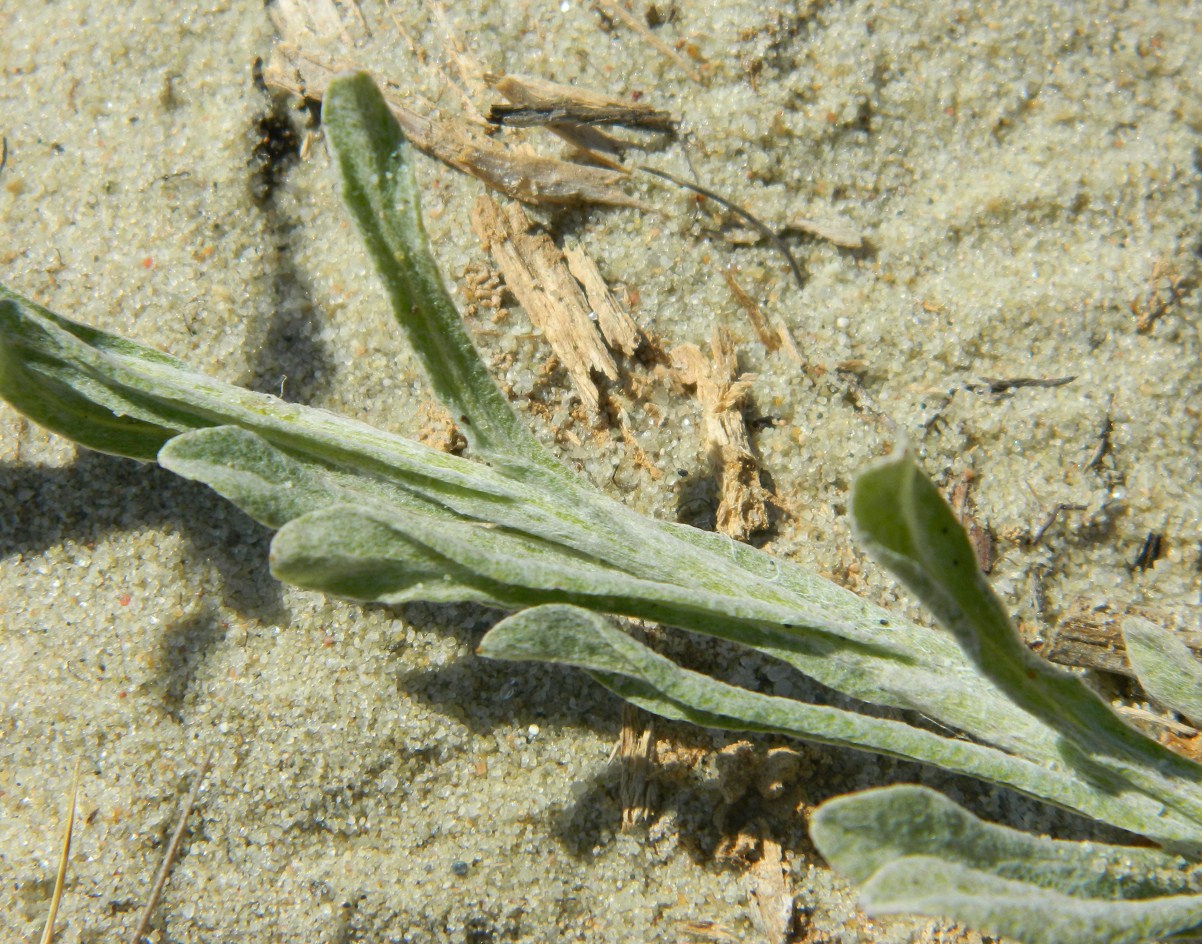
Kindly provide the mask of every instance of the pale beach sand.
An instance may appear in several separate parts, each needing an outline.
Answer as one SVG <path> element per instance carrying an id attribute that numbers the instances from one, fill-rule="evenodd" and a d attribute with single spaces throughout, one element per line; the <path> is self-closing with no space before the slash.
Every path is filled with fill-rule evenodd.
<path id="1" fill-rule="evenodd" d="M 673 17 L 654 31 L 707 73 L 699 85 L 634 34 L 578 0 L 447 4 L 447 26 L 485 68 L 536 75 L 648 101 L 681 115 L 685 139 L 644 159 L 737 200 L 776 228 L 804 218 L 840 223 L 865 235 L 860 251 L 796 233 L 786 237 L 808 276 L 800 290 L 772 249 L 723 240 L 692 196 L 636 177 L 628 189 L 666 214 L 600 208 L 538 215 L 589 248 L 608 278 L 637 290 L 636 320 L 668 341 L 705 343 L 715 325 L 731 325 L 753 384 L 754 443 L 784 509 L 768 548 L 917 615 L 853 544 L 844 513 L 852 477 L 904 435 L 941 486 L 973 472 L 977 514 L 1000 538 L 994 585 L 1037 636 L 1075 603 L 1155 606 L 1169 624 L 1202 630 L 1202 290 L 1202 13 L 1189 0 L 1103 4 L 888 2 L 660 4 Z M 81 762 L 80 808 L 58 941 L 123 941 L 132 931 L 181 801 L 205 752 L 214 763 L 156 918 L 152 940 L 178 942 L 684 941 L 694 921 L 755 942 L 742 867 L 713 857 L 724 830 L 761 818 L 783 846 L 802 922 L 816 941 L 978 940 L 919 921 L 865 922 L 849 889 L 812 851 L 800 816 L 723 797 L 718 749 L 736 738 L 662 725 L 658 815 L 648 829 L 620 834 L 616 768 L 609 764 L 622 705 L 575 671 L 487 662 L 472 652 L 492 616 L 474 607 L 361 607 L 280 586 L 267 571 L 268 532 L 208 491 L 158 469 L 77 450 L 0 406 L 0 938 L 35 941 L 45 920 L 76 759 Z M 280 164 L 269 182 L 256 155 L 272 105 L 254 76 L 275 35 L 261 3 L 2 3 L 0 7 L 0 128 L 8 147 L 0 182 L 0 281 L 67 316 L 153 344 L 214 375 L 416 435 L 429 397 L 336 196 L 325 144 Z M 657 517 L 704 517 L 706 465 L 694 402 L 662 390 L 663 420 L 639 413 L 638 441 L 665 474 L 655 481 L 613 440 L 559 448 L 601 487 Z M 455 111 L 461 100 L 435 81 L 449 35 L 424 3 L 392 8 L 431 56 L 422 66 L 381 4 L 367 2 L 356 54 L 367 65 Z M 449 284 L 485 257 L 466 220 L 481 184 L 422 157 L 428 227 Z M 802 746 L 804 780 L 789 795 L 808 800 L 924 774 L 871 756 Z M 497 330 L 481 319 L 485 354 L 513 353 L 504 377 L 521 403 L 533 392 L 555 416 L 568 401 L 562 387 L 533 387 L 546 352 L 515 316 Z M 744 288 L 790 328 L 808 369 L 762 348 L 722 275 L 733 265 Z M 1051 830 L 1058 817 L 1007 795 L 970 796 L 984 814 Z M 1072 383 L 995 395 L 980 389 L 983 378 L 1065 378 Z M 777 670 L 750 659 L 725 676 L 756 688 L 778 683 Z M 1162 557 L 1146 570 L 1130 568 L 1149 531 L 1164 535 Z M 1072 505 L 1034 547 L 1023 543 L 1059 504 Z M 1109 451 L 1088 466 L 1109 418 Z M 1164 304 L 1147 332 L 1137 320 Z"/>

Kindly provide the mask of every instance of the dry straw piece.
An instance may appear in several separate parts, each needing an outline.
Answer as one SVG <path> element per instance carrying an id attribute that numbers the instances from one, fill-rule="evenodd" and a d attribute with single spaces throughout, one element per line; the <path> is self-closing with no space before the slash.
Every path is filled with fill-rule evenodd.
<path id="1" fill-rule="evenodd" d="M 413 147 L 515 199 L 532 204 L 597 204 L 643 208 L 644 204 L 619 188 L 628 176 L 618 171 L 586 166 L 504 148 L 484 138 L 467 119 L 423 117 L 405 105 L 398 89 L 384 85 L 385 100 Z M 323 101 L 328 84 L 340 73 L 355 69 L 355 63 L 331 60 L 287 43 L 278 43 L 264 72 L 264 80 L 269 86 L 315 101 Z"/>
<path id="2" fill-rule="evenodd" d="M 493 257 L 510 290 L 527 312 L 534 326 L 539 329 L 571 378 L 575 388 L 586 408 L 595 415 L 601 413 L 602 397 L 597 376 L 615 383 L 619 377 L 616 365 L 591 319 L 588 299 L 571 274 L 563 255 L 548 235 L 534 231 L 534 223 L 516 203 L 502 208 L 488 195 L 481 195 L 474 204 L 471 217 L 473 230 Z"/>
<path id="3" fill-rule="evenodd" d="M 752 450 L 742 409 L 753 378 L 738 375 L 734 345 L 728 331 L 718 327 L 711 338 L 711 358 L 707 358 L 696 345 L 682 345 L 672 350 L 672 359 L 681 385 L 694 388 L 703 410 L 705 436 L 719 489 L 719 503 L 716 515 L 716 527 L 718 531 L 739 541 L 769 527 L 768 504 L 772 494 L 760 483 L 760 466 Z"/>

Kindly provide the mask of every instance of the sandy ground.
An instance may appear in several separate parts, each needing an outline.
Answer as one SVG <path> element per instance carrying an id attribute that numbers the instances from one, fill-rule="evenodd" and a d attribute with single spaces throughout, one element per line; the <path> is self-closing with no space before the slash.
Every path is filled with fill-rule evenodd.
<path id="1" fill-rule="evenodd" d="M 422 4 L 396 12 L 431 56 L 421 64 L 381 5 L 363 5 L 370 36 L 348 19 L 356 57 L 451 110 L 463 103 L 439 76 L 453 35 L 487 68 L 545 76 L 655 103 L 681 114 L 687 137 L 646 160 L 735 198 L 777 228 L 804 218 L 840 223 L 867 238 L 861 251 L 802 234 L 788 237 L 809 278 L 801 291 L 771 249 L 728 241 L 690 195 L 636 180 L 629 189 L 665 213 L 599 209 L 543 215 L 559 232 L 585 243 L 609 277 L 638 291 L 637 320 L 670 342 L 705 341 L 716 324 L 731 325 L 754 384 L 755 443 L 784 511 L 767 546 L 889 603 L 897 593 L 851 544 L 843 512 L 852 475 L 904 434 L 941 485 L 973 473 L 978 516 L 999 536 L 995 582 L 1029 632 L 1042 634 L 1073 604 L 1151 605 L 1172 625 L 1199 627 L 1202 410 L 1199 333 L 1202 178 L 1202 29 L 1196 3 L 898 3 L 661 5 L 658 34 L 706 73 L 701 84 L 585 3 L 455 3 L 444 24 Z M 58 939 L 109 942 L 131 933 L 182 798 L 207 751 L 214 763 L 153 928 L 160 941 L 679 941 L 696 931 L 763 941 L 749 914 L 744 865 L 718 856 L 724 840 L 755 823 L 782 842 L 806 940 L 970 939 L 973 935 L 921 922 L 867 922 L 805 840 L 803 810 L 834 792 L 928 774 L 862 755 L 807 748 L 787 809 L 739 796 L 715 751 L 733 739 L 661 724 L 658 814 L 648 829 L 622 835 L 613 749 L 622 706 L 572 671 L 486 663 L 472 652 L 491 615 L 468 607 L 358 607 L 278 586 L 266 569 L 267 532 L 206 491 L 155 468 L 78 451 L 0 408 L 0 937 L 34 941 L 46 915 L 74 766 L 81 762 L 80 813 Z M 428 398 L 335 197 L 325 147 L 264 167 L 264 139 L 307 117 L 256 86 L 255 61 L 270 52 L 274 31 L 260 3 L 23 3 L 0 2 L 0 123 L 8 158 L 0 177 L 0 279 L 61 313 L 159 346 L 218 376 L 413 434 Z M 616 442 L 564 447 L 566 459 L 647 513 L 703 521 L 710 501 L 694 403 L 663 390 L 664 419 L 644 418 L 639 441 L 666 475 L 655 481 Z M 465 220 L 479 183 L 423 160 L 429 228 L 450 282 L 484 257 Z M 486 355 L 513 354 L 504 376 L 519 399 L 562 405 L 560 381 L 537 385 L 544 351 L 515 317 L 509 327 L 478 326 Z M 761 348 L 722 276 L 733 265 L 744 288 L 796 337 L 804 365 Z M 983 796 L 983 812 L 1046 827 L 1058 820 L 1009 796 Z M 982 379 L 1069 377 L 1067 385 L 988 394 Z M 1146 570 L 1130 569 L 1149 531 L 1164 535 L 1162 557 Z M 751 661 L 728 676 L 768 687 L 774 673 Z M 1072 505 L 1034 547 L 1024 543 L 1059 503 Z M 1107 424 L 1110 448 L 1089 465 Z"/>

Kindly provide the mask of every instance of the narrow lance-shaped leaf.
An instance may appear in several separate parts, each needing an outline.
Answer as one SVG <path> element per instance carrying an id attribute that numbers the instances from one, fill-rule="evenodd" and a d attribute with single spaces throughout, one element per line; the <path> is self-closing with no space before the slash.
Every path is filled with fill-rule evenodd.
<path id="1" fill-rule="evenodd" d="M 1196 869 L 1180 858 L 1147 849 L 1040 838 L 980 820 L 938 793 L 921 787 L 898 786 L 839 797 L 820 806 L 811 819 L 811 835 L 818 849 L 833 867 L 862 883 L 861 904 L 871 914 L 917 913 L 949 918 L 973 927 L 1036 944 L 1129 944 L 1185 931 L 1202 922 L 1202 883 Z"/>
<path id="2" fill-rule="evenodd" d="M 1197 824 L 1168 811 L 1150 798 L 1115 795 L 1098 789 L 1069 770 L 1057 770 L 966 740 L 940 736 L 905 723 L 748 691 L 678 666 L 612 625 L 608 619 L 577 607 L 550 605 L 527 609 L 498 623 L 480 642 L 478 653 L 491 658 L 556 662 L 588 669 L 598 681 L 624 698 L 654 713 L 706 726 L 745 731 L 773 732 L 923 762 L 1010 787 L 1108 822 L 1119 822 L 1142 833 L 1177 842 L 1198 835 Z"/>
<path id="3" fill-rule="evenodd" d="M 124 398 L 109 395 L 108 384 L 101 372 L 92 373 L 82 364 L 71 364 L 74 349 L 91 349 L 102 359 L 109 353 L 148 362 L 157 358 L 183 373 L 187 366 L 157 351 L 116 336 L 69 321 L 0 285 L 0 397 L 42 426 L 96 451 L 152 462 L 161 446 L 173 435 L 196 424 L 182 410 L 170 415 L 162 409 L 151 415 L 138 415 L 130 390 Z"/>
<path id="4" fill-rule="evenodd" d="M 1182 857 L 1152 849 L 1100 843 L 1054 840 L 983 821 L 938 792 L 921 786 L 904 785 L 868 790 L 823 802 L 810 819 L 810 835 L 826 861 L 856 882 L 863 882 L 889 863 L 910 856 L 929 855 L 1016 881 L 1027 882 L 1075 896 L 1129 899 L 1202 892 L 1202 874 Z"/>
<path id="5" fill-rule="evenodd" d="M 401 322 L 437 396 L 454 414 L 472 445 L 484 454 L 521 458 L 562 477 L 570 474 L 550 456 L 521 423 L 497 387 L 467 335 L 458 312 L 447 293 L 428 246 L 412 164 L 412 150 L 377 86 L 366 72 L 339 77 L 330 83 L 323 100 L 322 121 L 339 171 L 343 200 L 357 225 L 388 294 L 396 318 Z"/>
<path id="6" fill-rule="evenodd" d="M 1142 900 L 1083 899 L 1026 883 L 1012 881 L 934 857 L 918 856 L 901 859 L 878 871 L 862 890 L 861 904 L 869 914 L 921 914 L 947 916 L 968 926 L 1034 944 L 1131 944 L 1162 939 L 1194 928 L 1202 922 L 1202 895 L 1178 895 Z"/>

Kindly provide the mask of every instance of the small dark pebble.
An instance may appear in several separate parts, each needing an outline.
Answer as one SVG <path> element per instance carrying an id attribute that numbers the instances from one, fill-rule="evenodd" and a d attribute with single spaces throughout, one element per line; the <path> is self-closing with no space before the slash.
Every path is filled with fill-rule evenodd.
<path id="1" fill-rule="evenodd" d="M 451 864 L 451 872 L 457 876 L 464 876 L 468 874 L 469 868 L 468 863 L 462 860 L 457 860 Z"/>

